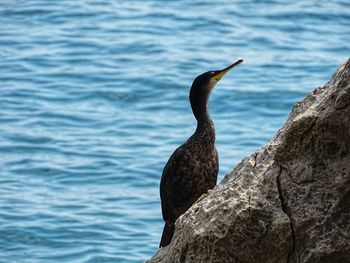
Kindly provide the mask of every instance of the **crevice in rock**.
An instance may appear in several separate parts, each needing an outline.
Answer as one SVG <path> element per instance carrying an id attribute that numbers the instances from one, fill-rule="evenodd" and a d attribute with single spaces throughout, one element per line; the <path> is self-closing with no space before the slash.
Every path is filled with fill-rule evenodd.
<path id="1" fill-rule="evenodd" d="M 307 180 L 299 182 L 294 180 L 290 175 L 291 181 L 295 184 L 300 185 L 312 183 L 316 182 L 318 180 Z"/>
<path id="2" fill-rule="evenodd" d="M 186 245 L 182 251 L 180 257 L 180 262 L 183 263 L 181 262 L 186 262 L 187 254 L 188 246 Z"/>
<path id="3" fill-rule="evenodd" d="M 249 204 L 248 209 L 250 216 L 251 214 L 251 196 L 249 193 L 248 198 L 248 206 Z"/>
<path id="4" fill-rule="evenodd" d="M 292 248 L 289 252 L 287 256 L 287 263 L 291 262 L 291 257 L 295 251 L 296 246 L 295 241 L 295 233 L 290 210 L 287 205 L 285 201 L 285 199 L 282 192 L 281 181 L 280 177 L 283 171 L 283 167 L 281 166 L 278 174 L 276 178 L 277 182 L 277 186 L 278 190 L 279 198 L 281 202 L 282 210 L 287 216 L 289 218 L 290 224 L 291 233 L 292 241 Z"/>
<path id="5" fill-rule="evenodd" d="M 236 257 L 229 251 L 230 250 L 225 247 L 225 249 L 228 255 L 234 260 L 235 260 L 235 263 L 243 263 L 241 261 L 236 258 L 238 257 Z"/>
<path id="6" fill-rule="evenodd" d="M 312 183 L 313 183 L 318 181 L 315 179 L 311 179 L 302 181 L 298 181 L 294 179 L 292 175 L 288 172 L 288 169 L 282 166 L 281 165 L 282 170 L 286 172 L 286 173 L 294 184 L 300 185 Z"/>
<path id="7" fill-rule="evenodd" d="M 255 169 L 257 162 L 257 157 L 259 153 L 258 151 L 254 156 L 254 160 L 253 171 Z"/>
<path id="8" fill-rule="evenodd" d="M 308 130 L 305 130 L 301 136 L 300 141 L 300 142 L 301 147 L 304 143 L 305 138 L 309 135 L 310 132 L 314 127 L 316 123 L 317 118 L 316 118 L 314 119 L 313 119 L 310 125 L 307 129 Z"/>

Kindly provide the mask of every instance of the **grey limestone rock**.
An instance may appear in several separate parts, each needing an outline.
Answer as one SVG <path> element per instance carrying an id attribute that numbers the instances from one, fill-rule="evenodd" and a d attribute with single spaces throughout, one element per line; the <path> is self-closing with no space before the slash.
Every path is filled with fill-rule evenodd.
<path id="1" fill-rule="evenodd" d="M 227 262 L 248 263 L 261 262 L 265 263 L 282 262 L 316 262 L 320 263 L 350 262 L 350 59 L 339 68 L 328 83 L 316 89 L 295 105 L 286 123 L 269 143 L 245 159 L 212 190 L 202 197 L 183 215 L 177 220 L 175 234 L 170 245 L 161 249 L 147 262 Z"/>

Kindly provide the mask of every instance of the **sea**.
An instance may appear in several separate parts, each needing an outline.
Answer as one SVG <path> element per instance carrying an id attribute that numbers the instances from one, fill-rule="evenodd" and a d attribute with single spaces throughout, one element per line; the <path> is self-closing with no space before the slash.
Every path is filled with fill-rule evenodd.
<path id="1" fill-rule="evenodd" d="M 88 263 L 117 262 L 126 263 L 143 262 L 157 251 L 163 224 L 160 206 L 159 185 L 162 170 L 172 152 L 194 132 L 196 125 L 188 99 L 189 89 L 194 78 L 205 71 L 221 69 L 241 58 L 246 61 L 227 74 L 216 86 L 211 96 L 209 107 L 216 129 L 216 143 L 220 158 L 219 182 L 227 174 L 244 158 L 269 141 L 283 125 L 293 106 L 315 88 L 329 81 L 333 73 L 350 55 L 350 2 L 346 0 L 321 0 L 297 1 L 275 0 L 228 1 L 190 0 L 169 1 L 163 0 L 78 0 L 74 1 L 24 0 L 1 0 L 0 5 L 0 263 Z"/>

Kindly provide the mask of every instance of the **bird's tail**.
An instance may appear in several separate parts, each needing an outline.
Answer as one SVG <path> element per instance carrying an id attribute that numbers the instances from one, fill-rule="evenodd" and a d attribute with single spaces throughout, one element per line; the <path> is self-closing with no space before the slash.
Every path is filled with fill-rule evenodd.
<path id="1" fill-rule="evenodd" d="M 165 223 L 161 239 L 159 247 L 164 247 L 168 245 L 170 243 L 174 233 L 175 228 L 174 223 L 170 223 L 166 222 Z"/>

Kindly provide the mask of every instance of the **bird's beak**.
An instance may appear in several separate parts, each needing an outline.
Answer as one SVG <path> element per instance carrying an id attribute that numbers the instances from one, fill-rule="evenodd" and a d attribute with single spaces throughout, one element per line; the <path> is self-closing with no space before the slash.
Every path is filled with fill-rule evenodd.
<path id="1" fill-rule="evenodd" d="M 242 63 L 243 62 L 245 62 L 241 59 L 238 60 L 234 63 L 226 68 L 222 70 L 219 70 L 217 74 L 213 77 L 211 78 L 214 79 L 216 81 L 218 81 L 229 71 L 236 66 Z"/>

